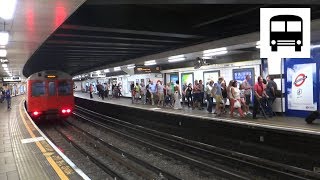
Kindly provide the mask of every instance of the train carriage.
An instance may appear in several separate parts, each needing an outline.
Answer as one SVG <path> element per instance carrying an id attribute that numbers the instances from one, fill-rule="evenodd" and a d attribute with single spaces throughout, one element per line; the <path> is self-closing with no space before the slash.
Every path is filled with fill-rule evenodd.
<path id="1" fill-rule="evenodd" d="M 42 71 L 31 75 L 27 80 L 27 90 L 26 107 L 27 111 L 33 119 L 59 119 L 68 117 L 72 112 L 74 108 L 74 104 L 73 85 L 72 77 L 68 74 L 60 71 Z"/>

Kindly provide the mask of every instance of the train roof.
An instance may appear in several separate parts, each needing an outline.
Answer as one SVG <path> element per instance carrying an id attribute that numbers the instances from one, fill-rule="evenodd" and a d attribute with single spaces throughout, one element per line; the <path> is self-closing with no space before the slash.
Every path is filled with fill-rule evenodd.
<path id="1" fill-rule="evenodd" d="M 55 70 L 44 70 L 46 71 L 41 71 L 33 74 L 29 76 L 27 80 L 42 80 L 50 78 L 57 79 L 72 79 L 72 76 L 64 72 Z"/>

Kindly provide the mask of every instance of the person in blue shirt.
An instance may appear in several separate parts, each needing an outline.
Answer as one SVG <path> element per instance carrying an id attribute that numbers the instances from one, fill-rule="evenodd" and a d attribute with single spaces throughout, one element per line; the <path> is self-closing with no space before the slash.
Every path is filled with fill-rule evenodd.
<path id="1" fill-rule="evenodd" d="M 11 109 L 11 92 L 9 88 L 10 87 L 7 87 L 5 93 L 5 97 L 7 101 L 7 108 L 10 109 Z"/>

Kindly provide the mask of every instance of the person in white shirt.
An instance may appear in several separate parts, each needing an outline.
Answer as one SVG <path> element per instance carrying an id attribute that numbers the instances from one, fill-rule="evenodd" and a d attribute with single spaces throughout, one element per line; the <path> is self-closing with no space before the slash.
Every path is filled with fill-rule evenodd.
<path id="1" fill-rule="evenodd" d="M 252 85 L 250 83 L 250 79 L 251 79 L 250 75 L 246 75 L 246 79 L 242 82 L 244 90 L 245 90 L 245 94 L 246 104 L 248 107 L 251 101 L 251 97 Z"/>
<path id="2" fill-rule="evenodd" d="M 213 97 L 212 90 L 214 82 L 212 79 L 209 83 L 210 84 L 207 84 L 205 89 L 207 100 L 208 105 L 207 108 L 208 113 L 212 114 L 210 113 L 212 113 L 213 103 Z"/>

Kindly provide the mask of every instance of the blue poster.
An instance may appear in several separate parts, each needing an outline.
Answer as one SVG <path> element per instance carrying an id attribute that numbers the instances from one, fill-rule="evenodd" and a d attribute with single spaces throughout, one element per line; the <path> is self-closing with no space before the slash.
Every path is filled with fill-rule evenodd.
<path id="1" fill-rule="evenodd" d="M 249 82 L 252 87 L 254 84 L 254 76 L 255 78 L 254 72 L 254 68 L 245 68 L 243 69 L 233 69 L 233 79 L 237 81 L 239 83 L 237 84 L 242 84 L 242 83 L 245 79 L 247 75 L 250 75 L 251 79 Z"/>
<path id="2" fill-rule="evenodd" d="M 171 82 L 175 83 L 178 79 L 179 81 L 179 77 L 178 74 L 170 74 L 170 82 Z"/>

